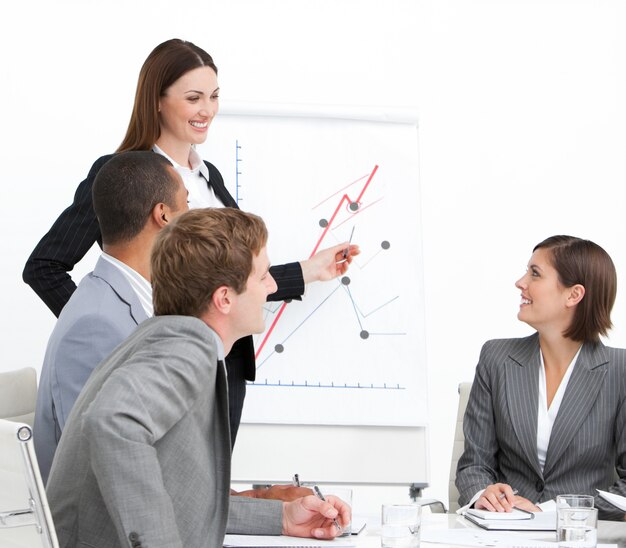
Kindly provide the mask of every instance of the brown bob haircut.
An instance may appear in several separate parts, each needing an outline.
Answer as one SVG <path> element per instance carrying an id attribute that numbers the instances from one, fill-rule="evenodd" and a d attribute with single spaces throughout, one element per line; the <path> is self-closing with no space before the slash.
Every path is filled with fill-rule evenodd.
<path id="1" fill-rule="evenodd" d="M 581 302 L 577 305 L 572 322 L 563 335 L 575 341 L 598 343 L 600 335 L 605 335 L 612 326 L 610 315 L 616 298 L 617 276 L 613 261 L 603 248 L 591 241 L 564 235 L 556 235 L 548 238 L 535 246 L 533 250 L 542 249 L 549 250 L 551 262 L 558 274 L 561 286 L 570 287 L 580 283 L 585 289 L 585 294 Z"/>
<path id="2" fill-rule="evenodd" d="M 160 232 L 156 239 L 151 255 L 151 274 L 155 315 L 174 315 L 201 316 L 210 304 L 213 293 L 221 286 L 231 287 L 238 294 L 244 292 L 253 267 L 253 260 L 267 243 L 267 229 L 262 219 L 255 215 L 232 208 L 206 208 L 191 210 L 177 217 Z"/>
<path id="3" fill-rule="evenodd" d="M 133 109 L 126 135 L 116 152 L 121 152 L 131 150 L 150 150 L 156 142 L 160 136 L 160 124 L 158 108 L 160 99 L 165 93 L 168 88 L 182 76 L 193 69 L 207 66 L 213 69 L 217 75 L 217 68 L 209 54 L 192 43 L 178 39 L 172 39 L 158 45 L 149 55 L 141 68 L 138 80 Z"/>

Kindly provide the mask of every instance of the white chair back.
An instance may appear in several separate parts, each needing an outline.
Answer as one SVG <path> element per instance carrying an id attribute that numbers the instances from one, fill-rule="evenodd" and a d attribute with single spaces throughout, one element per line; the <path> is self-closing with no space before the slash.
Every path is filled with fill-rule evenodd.
<path id="1" fill-rule="evenodd" d="M 24 423 L 32 427 L 33 426 L 37 391 L 37 381 L 35 369 L 29 367 L 18 370 L 5 372 L 0 373 L 0 419 L 4 419 Z"/>
<path id="2" fill-rule="evenodd" d="M 463 452 L 464 448 L 463 420 L 472 384 L 471 382 L 464 382 L 459 385 L 459 400 L 454 440 L 449 478 L 449 512 L 453 513 L 460 508 L 458 501 L 459 494 L 455 484 L 456 472 L 458 462 Z"/>
<path id="3" fill-rule="evenodd" d="M 35 453 L 32 438 L 32 428 L 26 424 L 0 419 L 0 545 L 4 548 L 58 548 L 58 543 Z"/>

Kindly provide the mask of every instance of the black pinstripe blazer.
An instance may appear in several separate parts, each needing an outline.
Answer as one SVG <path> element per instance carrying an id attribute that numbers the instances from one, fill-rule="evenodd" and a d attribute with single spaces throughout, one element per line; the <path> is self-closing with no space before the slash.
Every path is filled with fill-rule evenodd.
<path id="1" fill-rule="evenodd" d="M 564 493 L 594 494 L 601 519 L 625 519 L 623 512 L 597 496 L 596 487 L 626 496 L 626 350 L 607 347 L 601 344 L 584 344 L 569 381 L 551 434 L 543 473 L 540 467 L 537 454 L 538 389 L 540 359 L 538 334 L 526 338 L 489 341 L 483 346 L 464 418 L 465 450 L 458 464 L 456 481 L 461 505 L 467 504 L 475 493 L 493 483 L 504 482 L 519 490 L 520 495 L 534 502 L 543 502 Z M 615 481 L 616 471 L 620 480 Z"/>
<path id="2" fill-rule="evenodd" d="M 102 246 L 99 225 L 92 206 L 92 185 L 99 170 L 114 155 L 107 155 L 98 159 L 93 165 L 87 177 L 77 188 L 73 203 L 61 213 L 48 232 L 37 245 L 27 260 L 23 273 L 23 278 L 57 317 L 77 287 L 68 273 L 80 261 L 95 242 Z M 256 370 L 252 337 L 246 337 L 236 342 L 226 360 L 228 376 L 230 411 L 231 439 L 234 443 L 240 420 L 246 389 L 246 380 L 254 380 Z M 277 292 L 269 296 L 268 300 L 276 301 L 288 299 L 299 299 L 304 292 L 304 284 L 300 263 L 289 263 L 284 265 L 273 266 L 270 271 L 278 286 Z M 221 202 L 227 207 L 239 208 L 237 204 L 226 188 L 220 173 L 211 163 L 205 162 L 209 171 L 210 185 Z"/>

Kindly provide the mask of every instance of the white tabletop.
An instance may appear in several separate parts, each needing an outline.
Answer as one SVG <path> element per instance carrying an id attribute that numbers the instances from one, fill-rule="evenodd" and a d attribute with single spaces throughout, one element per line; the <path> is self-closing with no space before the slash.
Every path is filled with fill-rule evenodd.
<path id="1" fill-rule="evenodd" d="M 463 528 L 480 529 L 464 518 L 455 514 L 430 514 L 424 513 L 422 523 L 422 531 L 442 530 Z M 626 548 L 626 522 L 600 521 L 598 523 L 598 544 L 616 544 L 621 548 Z M 380 548 L 380 539 L 381 529 L 379 516 L 365 516 L 367 523 L 365 530 L 357 537 L 356 541 L 358 548 Z M 515 535 L 523 536 L 530 539 L 554 541 L 555 537 L 554 532 L 536 531 L 534 532 L 515 532 Z M 452 547 L 452 545 L 426 542 L 422 542 L 420 546 L 431 548 L 445 548 Z"/>

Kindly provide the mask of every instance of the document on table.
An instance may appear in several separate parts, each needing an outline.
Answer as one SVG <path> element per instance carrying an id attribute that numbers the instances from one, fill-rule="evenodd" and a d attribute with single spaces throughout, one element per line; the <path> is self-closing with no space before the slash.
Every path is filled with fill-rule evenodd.
<path id="1" fill-rule="evenodd" d="M 343 537 L 339 537 L 332 540 L 321 540 L 309 538 L 294 537 L 281 535 L 280 536 L 258 535 L 238 535 L 226 534 L 224 541 L 223 546 L 228 548 L 243 547 L 265 548 L 280 547 L 291 547 L 295 548 L 306 547 L 322 547 L 326 548 L 341 547 L 355 547 L 356 543 L 352 536 Z"/>
<path id="2" fill-rule="evenodd" d="M 495 519 L 481 519 L 467 512 L 463 515 L 466 519 L 484 529 L 490 530 L 523 531 L 556 531 L 556 512 L 551 512 L 534 512 L 534 519 L 512 519 L 508 520 L 499 518 Z"/>
<path id="3" fill-rule="evenodd" d="M 597 489 L 600 496 L 621 510 L 626 511 L 626 497 Z"/>
<path id="4" fill-rule="evenodd" d="M 534 518 L 534 514 L 515 509 L 510 512 L 498 512 L 485 510 L 481 509 L 471 508 L 466 511 L 466 513 L 484 520 L 525 520 Z"/>
<path id="5" fill-rule="evenodd" d="M 502 548 L 509 548 L 514 546 L 517 548 L 555 548 L 558 544 L 547 541 L 531 539 L 527 537 L 514 535 L 498 531 L 494 532 L 471 528 L 440 530 L 429 530 L 425 528 L 421 532 L 421 541 L 425 542 L 467 546 L 485 548 L 485 547 Z"/>
<path id="6" fill-rule="evenodd" d="M 421 542 L 445 544 L 450 545 L 461 545 L 466 547 L 481 548 L 557 548 L 559 544 L 555 541 L 551 541 L 538 539 L 532 539 L 522 535 L 518 535 L 496 531 L 495 532 L 469 528 L 463 529 L 456 529 L 430 530 L 423 528 L 421 534 Z M 616 544 L 598 544 L 596 548 L 617 548 Z"/>

